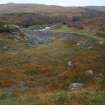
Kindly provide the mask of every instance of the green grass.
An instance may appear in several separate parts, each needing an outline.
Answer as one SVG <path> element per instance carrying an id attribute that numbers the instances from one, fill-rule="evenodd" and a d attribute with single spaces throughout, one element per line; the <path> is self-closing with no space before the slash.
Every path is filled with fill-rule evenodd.
<path id="1" fill-rule="evenodd" d="M 70 98 L 67 92 L 62 91 L 60 92 L 59 92 L 51 96 L 52 103 L 55 103 L 52 105 L 68 105 L 70 102 L 69 103 L 70 99 L 69 101 Z"/>
<path id="2" fill-rule="evenodd" d="M 4 92 L 0 93 L 0 105 L 24 105 L 22 104 L 29 105 L 76 105 L 74 104 L 81 105 L 105 105 L 105 91 L 93 92 L 91 91 L 87 92 L 83 91 L 75 93 L 66 91 L 56 91 L 58 92 L 49 93 L 45 93 L 38 95 L 34 95 L 30 96 L 26 95 L 17 95 L 13 93 L 7 93 L 9 92 L 5 93 L 7 92 L 3 93 Z"/>
<path id="3" fill-rule="evenodd" d="M 38 68 L 32 68 L 28 70 L 27 70 L 26 74 L 29 75 L 33 76 L 41 74 L 41 70 Z"/>
<path id="4" fill-rule="evenodd" d="M 38 105 L 39 99 L 39 97 L 35 96 L 28 96 L 16 95 L 15 93 L 9 92 L 10 93 L 6 92 L 4 94 L 3 92 L 0 96 L 0 105 L 24 105 L 22 104 L 29 105 Z"/>
<path id="5" fill-rule="evenodd" d="M 17 41 L 14 39 L 9 39 L 5 38 L 7 39 L 0 39 L 0 51 L 8 51 L 15 50 L 28 48 L 28 46 L 27 42 L 21 40 Z M 7 48 L 4 48 L 5 47 Z"/>
<path id="6" fill-rule="evenodd" d="M 20 98 L 14 93 L 9 92 L 5 92 L 5 93 L 0 94 L 0 105 L 9 105 L 7 104 L 11 105 L 10 104 L 14 105 L 18 105 L 17 104 L 20 100 Z"/>
<path id="7" fill-rule="evenodd" d="M 77 35 L 85 37 L 96 40 L 97 41 L 103 41 L 105 44 L 105 38 L 98 36 L 95 35 L 95 33 L 91 32 L 88 31 L 84 29 L 85 30 L 75 30 L 75 33 L 73 29 L 65 25 L 64 25 L 60 27 L 55 29 L 52 29 L 52 31 L 57 32 L 70 32 L 74 34 L 75 35 Z"/>
<path id="8" fill-rule="evenodd" d="M 62 26 L 58 28 L 52 29 L 52 31 L 59 32 L 70 32 L 71 31 L 70 28 L 65 25 Z"/>
<path id="9" fill-rule="evenodd" d="M 105 76 L 103 75 L 99 76 L 97 76 L 96 79 L 96 83 L 101 85 L 105 85 Z"/>
<path id="10" fill-rule="evenodd" d="M 90 93 L 87 97 L 87 99 L 88 105 L 105 105 L 105 92 L 97 92 L 95 93 Z"/>
<path id="11" fill-rule="evenodd" d="M 87 49 L 83 49 L 74 42 L 70 40 L 65 38 L 65 39 L 61 38 L 57 39 L 57 38 L 47 44 L 39 44 L 38 46 L 28 47 L 26 42 L 21 40 L 17 42 L 13 39 L 0 39 L 0 77 L 3 84 L 5 80 L 13 80 L 17 82 L 18 81 L 23 81 L 29 86 L 33 86 L 31 87 L 35 90 L 32 92 L 30 88 L 29 90 L 31 95 L 30 96 L 24 93 L 28 91 L 26 91 L 20 95 L 15 94 L 14 92 L 12 93 L 5 92 L 5 93 L 1 92 L 0 95 L 0 105 L 101 105 L 99 104 L 104 105 L 105 92 L 98 92 L 88 91 L 87 93 L 81 92 L 74 93 L 64 90 L 67 89 L 68 91 L 69 85 L 72 82 L 79 82 L 83 80 L 85 81 L 84 76 L 85 75 L 81 75 L 81 72 L 83 72 L 88 69 L 93 69 L 95 73 L 99 73 L 104 71 L 105 67 L 104 57 L 104 53 L 105 51 L 103 46 L 101 46 L 94 44 L 94 41 L 95 40 L 101 41 L 91 35 L 86 35 L 85 37 L 86 41 L 88 40 L 91 44 L 93 48 L 91 49 L 85 48 Z M 97 79 L 96 77 L 97 84 L 102 84 L 102 86 L 105 82 L 105 77 L 98 77 Z M 33 92 L 37 92 L 36 88 L 39 88 L 38 92 L 45 91 L 51 91 L 47 94 L 51 94 L 46 96 L 47 92 L 38 94 L 42 96 L 38 96 Z M 68 67 L 68 61 L 72 61 L 73 65 L 73 69 L 72 67 Z M 68 30 L 66 26 L 63 26 L 61 30 L 58 31 L 66 31 Z M 8 46 L 6 50 L 2 50 L 3 45 L 4 46 Z M 74 35 L 78 35 L 82 37 L 83 36 L 79 33 L 78 33 Z M 90 80 L 91 86 L 95 84 Z M 79 40 L 84 41 L 84 37 Z M 9 83 L 13 85 L 15 84 L 13 83 Z M 8 85 L 8 81 L 4 83 L 7 83 Z M 95 39 L 93 40 L 89 40 L 91 39 Z M 89 39 L 86 38 L 89 37 Z M 47 89 L 44 88 L 47 87 Z M 77 104 L 74 103 L 76 102 Z"/>

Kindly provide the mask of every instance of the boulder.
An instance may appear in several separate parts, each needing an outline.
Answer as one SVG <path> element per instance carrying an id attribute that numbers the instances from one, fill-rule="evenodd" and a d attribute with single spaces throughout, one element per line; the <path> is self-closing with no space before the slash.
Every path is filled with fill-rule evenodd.
<path id="1" fill-rule="evenodd" d="M 70 90 L 72 91 L 76 91 L 81 89 L 84 85 L 83 83 L 71 83 L 69 87 Z"/>
<path id="2" fill-rule="evenodd" d="M 99 44 L 102 45 L 104 44 L 104 41 L 99 41 Z"/>
<path id="3" fill-rule="evenodd" d="M 78 46 L 80 46 L 82 44 L 78 42 L 77 45 Z"/>
<path id="4" fill-rule="evenodd" d="M 94 47 L 90 46 L 89 45 L 88 49 L 92 49 Z"/>
<path id="5" fill-rule="evenodd" d="M 5 28 L 9 30 L 11 32 L 15 32 L 19 31 L 19 26 L 15 25 L 11 25 L 13 24 L 9 25 L 5 24 L 4 27 Z"/>
<path id="6" fill-rule="evenodd" d="M 89 76 L 93 76 L 94 74 L 93 70 L 89 69 L 91 70 L 86 70 L 85 73 L 85 75 L 89 77 Z"/>
<path id="7" fill-rule="evenodd" d="M 68 65 L 70 68 L 73 64 L 72 63 L 72 61 L 68 61 Z"/>
<path id="8" fill-rule="evenodd" d="M 3 49 L 7 49 L 8 47 L 7 46 L 3 46 Z"/>

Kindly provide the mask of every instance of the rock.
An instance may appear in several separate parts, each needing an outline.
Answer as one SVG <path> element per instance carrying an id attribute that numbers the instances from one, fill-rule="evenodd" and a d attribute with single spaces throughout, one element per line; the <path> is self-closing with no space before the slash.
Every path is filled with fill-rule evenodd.
<path id="1" fill-rule="evenodd" d="M 100 41 L 99 44 L 102 45 L 104 44 L 104 41 Z"/>
<path id="2" fill-rule="evenodd" d="M 78 46 L 82 45 L 78 42 L 77 45 Z"/>
<path id="3" fill-rule="evenodd" d="M 69 89 L 72 91 L 80 90 L 82 88 L 84 84 L 82 83 L 72 83 L 71 85 L 70 83 Z"/>
<path id="4" fill-rule="evenodd" d="M 83 49 L 87 47 L 85 44 L 81 43 L 77 43 L 77 47 L 78 46 L 82 49 Z"/>
<path id="5" fill-rule="evenodd" d="M 49 27 L 45 27 L 46 30 L 49 30 L 51 28 Z"/>
<path id="6" fill-rule="evenodd" d="M 70 68 L 73 64 L 72 63 L 72 61 L 68 61 L 68 65 Z"/>
<path id="7" fill-rule="evenodd" d="M 19 83 L 18 87 L 21 91 L 25 91 L 27 88 L 26 84 L 22 81 L 20 81 L 20 85 Z"/>
<path id="8" fill-rule="evenodd" d="M 18 84 L 14 85 L 11 87 L 9 88 L 13 91 L 14 90 L 24 91 L 28 89 L 28 87 L 24 81 L 20 81 Z"/>
<path id="9" fill-rule="evenodd" d="M 93 70 L 90 69 L 90 70 L 85 71 L 85 75 L 88 76 L 93 76 L 94 74 Z"/>
<path id="10" fill-rule="evenodd" d="M 92 49 L 94 47 L 90 46 L 89 45 L 88 49 Z"/>
<path id="11" fill-rule="evenodd" d="M 3 46 L 3 49 L 7 49 L 8 47 L 7 46 Z"/>
<path id="12" fill-rule="evenodd" d="M 9 25 L 5 24 L 4 27 L 5 28 L 11 31 L 15 32 L 19 31 L 19 26 L 13 24 Z"/>
<path id="13" fill-rule="evenodd" d="M 17 39 L 13 39 L 17 42 L 20 40 Z"/>
<path id="14" fill-rule="evenodd" d="M 19 29 L 19 26 L 17 25 L 13 25 L 15 24 L 11 25 L 13 24 L 7 26 L 10 28 Z"/>

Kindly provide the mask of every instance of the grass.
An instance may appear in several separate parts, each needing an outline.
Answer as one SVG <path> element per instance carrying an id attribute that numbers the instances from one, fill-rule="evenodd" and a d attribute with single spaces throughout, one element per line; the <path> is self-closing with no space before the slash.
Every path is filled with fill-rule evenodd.
<path id="1" fill-rule="evenodd" d="M 5 93 L 7 92 L 3 93 L 3 91 L 0 95 L 0 105 L 24 105 L 22 104 L 29 105 L 76 105 L 74 104 L 79 105 L 105 105 L 105 93 L 104 91 L 92 92 L 83 91 L 75 93 L 75 92 L 62 91 L 58 91 L 58 92 L 49 93 L 45 93 L 33 96 L 32 94 L 31 96 L 25 95 L 17 95 L 13 93 Z"/>
<path id="2" fill-rule="evenodd" d="M 101 85 L 105 85 L 105 76 L 103 75 L 99 75 L 101 76 L 96 76 L 96 83 Z"/>
<path id="3" fill-rule="evenodd" d="M 65 25 L 62 26 L 58 28 L 52 29 L 52 31 L 59 32 L 70 32 L 70 28 Z"/>
<path id="4" fill-rule="evenodd" d="M 54 103 L 54 105 L 68 105 L 70 103 L 69 100 L 70 98 L 67 92 L 61 91 L 63 92 L 59 92 L 51 96 L 52 103 Z"/>
<path id="5" fill-rule="evenodd" d="M 105 42 L 105 38 L 103 37 L 98 36 L 94 35 L 97 33 L 93 32 L 92 32 L 88 30 L 82 29 L 84 30 L 77 30 L 69 27 L 65 25 L 64 25 L 60 27 L 52 30 L 52 31 L 57 32 L 70 32 L 74 34 L 75 35 L 83 36 L 89 38 L 99 41 L 101 41 Z"/>
<path id="6" fill-rule="evenodd" d="M 0 53 L 0 86 L 4 87 L 5 89 L 7 85 L 9 86 L 13 86 L 20 81 L 24 81 L 24 82 L 29 88 L 30 89 L 22 93 L 19 90 L 11 93 L 12 92 L 0 92 L 0 105 L 24 105 L 22 104 L 29 105 L 100 105 L 99 103 L 103 104 L 104 105 L 105 92 L 101 91 L 100 87 L 97 86 L 101 85 L 104 88 L 105 77 L 104 79 L 105 71 L 104 73 L 105 67 L 105 59 L 104 61 L 105 56 L 104 51 L 105 53 L 104 46 L 105 45 L 99 45 L 98 43 L 94 43 L 94 40 L 98 40 L 92 36 L 92 40 L 86 36 L 87 37 L 81 38 L 80 37 L 80 42 L 88 42 L 92 47 L 91 49 L 85 48 L 81 48 L 77 43 L 72 40 L 65 38 L 57 38 L 50 42 L 46 44 L 40 44 L 37 46 L 29 47 L 27 42 L 23 40 L 19 40 L 18 43 L 16 40 L 12 39 L 4 38 L 5 39 L 0 39 L 0 48 L 1 46 Z M 89 87 L 87 83 L 83 89 L 86 91 L 72 92 L 66 91 L 69 87 L 70 83 L 80 81 L 78 82 L 83 81 L 83 82 L 87 81 L 88 78 L 89 82 Z M 95 77 L 92 78 L 84 77 L 84 72 L 89 69 L 93 69 Z M 69 67 L 68 65 L 68 61 L 72 61 L 73 67 Z M 103 73 L 103 76 L 95 78 L 99 73 Z M 60 30 L 64 31 L 67 31 L 66 27 L 65 26 Z M 3 46 L 8 46 L 7 50 L 3 50 Z M 93 88 L 95 84 L 99 91 L 101 92 L 96 92 L 97 88 Z M 81 35 L 75 34 L 77 35 L 81 37 L 83 36 Z M 86 89 L 91 88 L 90 91 Z M 101 40 L 100 38 L 98 41 Z M 88 36 L 91 37 L 91 35 Z"/>
<path id="7" fill-rule="evenodd" d="M 87 97 L 87 99 L 88 105 L 105 105 L 105 92 L 97 92 L 95 93 L 90 93 Z"/>
<path id="8" fill-rule="evenodd" d="M 76 43 L 68 39 L 59 38 L 56 38 L 56 39 L 47 44 L 44 44 L 32 47 L 27 47 L 27 43 L 24 41 L 15 42 L 14 40 L 10 39 L 2 39 L 3 43 L 9 42 L 5 45 L 8 45 L 9 46 L 7 51 L 2 51 L 1 49 L 0 58 L 0 64 L 1 70 L 0 68 L 1 75 L 0 73 L 1 78 L 3 78 L 2 82 L 3 86 L 6 86 L 4 80 L 5 82 L 5 78 L 3 77 L 6 77 L 6 80 L 11 79 L 9 80 L 21 81 L 19 80 L 24 81 L 29 85 L 33 84 L 33 87 L 37 86 L 41 86 L 41 88 L 44 88 L 44 86 L 48 86 L 48 90 L 55 89 L 68 89 L 68 85 L 69 85 L 71 81 L 78 79 L 85 81 L 83 77 L 84 76 L 79 73 L 88 69 L 92 69 L 96 72 L 104 72 L 104 61 L 103 56 L 104 58 L 104 52 L 103 47 L 99 46 L 97 46 L 90 41 L 88 42 L 91 43 L 93 47 L 92 49 L 83 49 L 79 47 Z M 68 67 L 68 61 L 72 61 L 74 67 Z M 14 86 L 14 82 L 12 82 L 11 85 L 13 84 Z M 82 39 L 80 40 L 85 40 L 83 39 Z"/>
<path id="9" fill-rule="evenodd" d="M 27 70 L 26 74 L 29 75 L 33 76 L 38 75 L 41 73 L 41 70 L 37 68 L 31 68 L 31 70 Z"/>

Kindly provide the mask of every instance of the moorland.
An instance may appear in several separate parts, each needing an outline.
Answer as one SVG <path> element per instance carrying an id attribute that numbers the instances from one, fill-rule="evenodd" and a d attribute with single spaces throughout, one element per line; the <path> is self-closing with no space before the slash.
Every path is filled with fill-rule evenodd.
<path id="1" fill-rule="evenodd" d="M 76 7 L 66 7 L 50 5 L 26 4 L 17 4 L 12 3 L 8 4 L 0 4 L 0 105 L 62 105 L 105 105 L 105 43 L 105 6 L 98 6 Z"/>

